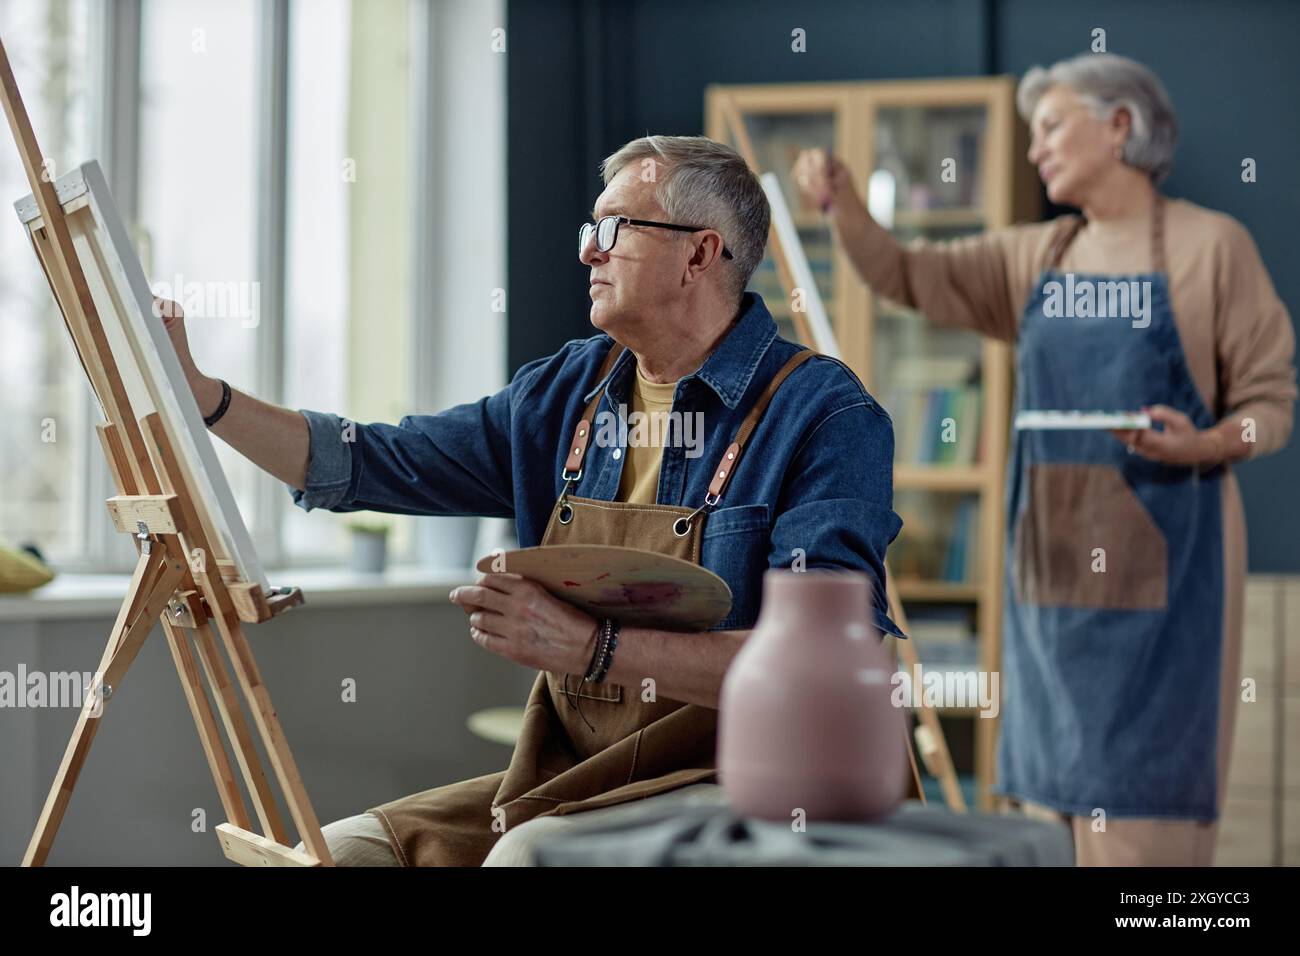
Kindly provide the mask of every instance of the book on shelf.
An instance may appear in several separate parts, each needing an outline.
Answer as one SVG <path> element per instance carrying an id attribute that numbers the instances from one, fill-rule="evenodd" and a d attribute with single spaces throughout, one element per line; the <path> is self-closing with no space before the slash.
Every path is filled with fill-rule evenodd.
<path id="1" fill-rule="evenodd" d="M 921 638 L 917 645 L 918 661 L 924 668 L 942 671 L 967 672 L 978 667 L 979 650 L 977 642 L 973 639 L 959 644 L 935 642 L 927 643 Z"/>
<path id="2" fill-rule="evenodd" d="M 910 610 L 907 631 L 923 668 L 944 671 L 967 671 L 979 666 L 979 645 L 975 624 L 973 606 L 947 605 L 920 605 Z"/>
<path id="3" fill-rule="evenodd" d="M 976 358 L 962 356 L 903 356 L 890 363 L 888 392 L 882 397 L 894 421 L 897 459 L 908 464 L 966 466 L 975 463 L 979 441 L 981 392 L 978 382 L 979 364 Z"/>
<path id="4" fill-rule="evenodd" d="M 959 502 L 952 535 L 949 540 L 943 571 L 942 580 L 958 582 L 970 580 L 978 560 L 977 533 L 978 500 L 972 496 L 966 496 Z"/>
<path id="5" fill-rule="evenodd" d="M 884 398 L 886 408 L 895 424 L 896 460 L 909 464 L 957 466 L 968 466 L 976 463 L 979 442 L 981 391 L 977 386 L 942 387 L 922 389 L 894 385 Z"/>
<path id="6" fill-rule="evenodd" d="M 927 773 L 922 776 L 922 785 L 926 800 L 937 806 L 943 806 L 946 799 L 941 781 Z M 975 776 L 969 773 L 958 773 L 958 785 L 968 807 L 978 807 L 978 784 Z"/>
<path id="7" fill-rule="evenodd" d="M 915 637 L 919 642 L 930 643 L 959 644 L 973 639 L 975 634 L 974 622 L 971 607 L 958 604 L 931 604 L 919 603 L 909 609 L 909 636 Z"/>

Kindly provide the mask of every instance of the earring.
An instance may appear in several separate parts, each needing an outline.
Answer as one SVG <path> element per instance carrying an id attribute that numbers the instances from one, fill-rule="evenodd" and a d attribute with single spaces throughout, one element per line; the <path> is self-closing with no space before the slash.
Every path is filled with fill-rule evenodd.
<path id="1" fill-rule="evenodd" d="M 1115 147 L 1114 151 L 1114 155 L 1115 159 L 1120 160 L 1124 159 L 1124 148 L 1122 144 L 1120 144 Z"/>

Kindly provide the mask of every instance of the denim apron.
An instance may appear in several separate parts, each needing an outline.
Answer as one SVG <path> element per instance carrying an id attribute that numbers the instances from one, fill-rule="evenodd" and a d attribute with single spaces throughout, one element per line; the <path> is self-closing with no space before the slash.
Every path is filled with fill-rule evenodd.
<path id="1" fill-rule="evenodd" d="M 523 726 L 508 769 L 400 798 L 369 811 L 381 819 L 399 861 L 408 866 L 479 866 L 503 832 L 534 817 L 574 813 L 633 801 L 714 778 L 717 709 L 662 698 L 646 700 L 641 687 L 583 682 L 583 676 L 539 671 L 526 706 Z M 778 371 L 755 402 L 714 471 L 704 502 L 696 508 L 596 500 L 569 493 L 582 480 L 586 451 L 603 390 L 596 392 L 576 426 L 560 479 L 563 483 L 541 544 L 546 545 L 602 544 L 654 551 L 699 564 L 704 523 L 730 483 L 742 451 L 780 385 L 795 368 L 818 353 L 802 349 Z M 608 376 L 624 347 L 615 344 L 597 374 L 598 384 Z"/>
<path id="2" fill-rule="evenodd" d="M 1216 759 L 1224 598 L 1221 486 L 1224 469 L 1166 465 L 1142 457 L 1106 431 L 1015 431 L 1007 491 L 1008 553 L 1003 641 L 1003 721 L 998 758 L 999 792 L 1073 815 L 1210 820 L 1217 818 Z M 1152 219 L 1152 273 L 1129 275 L 1065 275 L 1056 271 L 1066 248 L 1084 222 L 1080 219 L 1056 241 L 1020 322 L 1016 410 L 1132 411 L 1158 403 L 1180 410 L 1201 430 L 1216 424 L 1191 378 L 1171 309 L 1164 257 L 1164 199 L 1157 194 Z M 1150 313 L 1140 318 L 1131 301 L 1127 317 L 1079 317 L 1087 284 L 1095 293 L 1092 315 L 1101 315 L 1117 282 L 1135 282 L 1147 298 Z M 1066 295 L 1073 290 L 1076 309 L 1062 315 Z"/>

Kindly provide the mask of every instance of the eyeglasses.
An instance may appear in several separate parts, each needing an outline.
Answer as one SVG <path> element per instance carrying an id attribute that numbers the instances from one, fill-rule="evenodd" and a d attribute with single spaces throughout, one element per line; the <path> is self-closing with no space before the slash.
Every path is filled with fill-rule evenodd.
<path id="1" fill-rule="evenodd" d="M 594 231 L 596 239 L 596 249 L 601 252 L 608 252 L 615 246 L 620 224 L 661 228 L 685 232 L 694 232 L 703 231 L 711 227 L 698 227 L 629 218 L 624 216 L 613 215 L 600 218 L 597 223 L 584 223 L 579 229 L 579 256 L 581 257 Z M 725 259 L 734 259 L 733 254 L 724 246 L 722 253 Z"/>

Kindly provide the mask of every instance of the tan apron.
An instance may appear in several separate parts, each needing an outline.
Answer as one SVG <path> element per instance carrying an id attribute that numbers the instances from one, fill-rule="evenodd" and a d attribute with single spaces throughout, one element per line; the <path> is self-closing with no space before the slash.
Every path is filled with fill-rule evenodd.
<path id="1" fill-rule="evenodd" d="M 715 777 L 716 709 L 659 698 L 639 687 L 624 687 L 611 683 L 583 684 L 581 676 L 540 671 L 527 703 L 522 731 L 508 770 L 413 794 L 369 810 L 382 820 L 399 860 L 407 866 L 480 866 L 502 833 L 536 816 L 577 813 L 651 796 Z M 562 476 L 566 480 L 542 541 L 543 545 L 599 544 L 632 547 L 667 554 L 699 564 L 704 520 L 728 484 L 740 453 L 786 375 L 816 353 L 806 350 L 794 355 L 775 376 L 748 414 L 716 470 L 704 504 L 695 509 L 655 504 L 632 504 L 575 497 L 567 492 L 582 475 L 582 463 L 603 389 L 590 401 L 576 429 Z M 604 381 L 623 349 L 615 344 L 598 373 L 596 383 Z"/>

